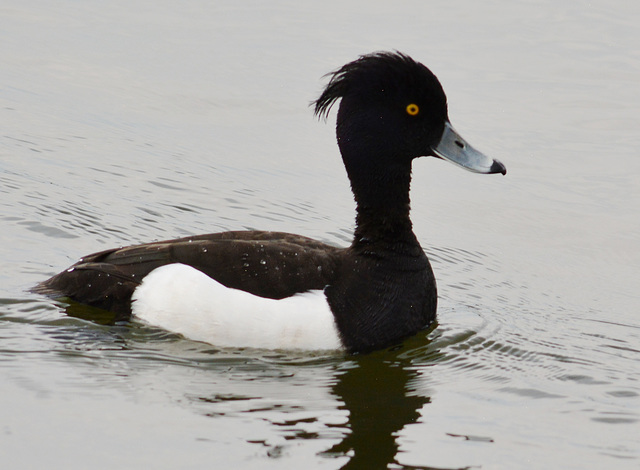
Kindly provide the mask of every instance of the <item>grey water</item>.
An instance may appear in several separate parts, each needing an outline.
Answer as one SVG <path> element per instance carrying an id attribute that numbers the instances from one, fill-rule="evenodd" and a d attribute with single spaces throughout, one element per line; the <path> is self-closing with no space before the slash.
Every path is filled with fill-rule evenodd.
<path id="1" fill-rule="evenodd" d="M 0 7 L 0 461 L 3 468 L 127 469 L 212 468 L 444 469 L 637 468 L 640 464 L 640 215 L 640 6 L 634 1 L 513 1 L 300 2 L 28 1 L 5 0 Z M 353 201 L 334 138 L 334 114 L 325 122 L 315 120 L 308 105 L 319 94 L 326 73 L 366 52 L 391 49 L 404 51 L 433 69 L 448 92 L 450 120 L 472 145 L 507 164 L 506 177 L 474 175 L 432 158 L 415 161 L 411 196 L 414 230 L 431 260 L 438 282 L 440 300 L 438 324 L 397 347 L 358 357 L 219 348 L 136 323 L 109 326 L 73 314 L 65 305 L 28 293 L 28 288 L 89 253 L 115 246 L 233 229 L 269 229 L 299 233 L 345 247 L 353 229 Z"/>

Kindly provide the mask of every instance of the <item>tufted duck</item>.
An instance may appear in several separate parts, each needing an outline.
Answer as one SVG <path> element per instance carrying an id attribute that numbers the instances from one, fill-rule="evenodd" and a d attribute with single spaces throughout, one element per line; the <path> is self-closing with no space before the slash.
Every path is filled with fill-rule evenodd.
<path id="1" fill-rule="evenodd" d="M 231 231 L 113 249 L 89 255 L 66 270 L 39 284 L 33 290 L 115 312 L 117 320 L 133 317 L 191 338 L 220 346 L 283 349 L 341 349 L 351 352 L 364 352 L 392 345 L 428 326 L 435 319 L 437 299 L 436 284 L 429 262 L 414 233 L 409 215 L 409 191 L 413 158 L 434 155 L 477 173 L 507 173 L 503 164 L 478 152 L 457 134 L 449 122 L 446 97 L 437 78 L 428 68 L 399 52 L 382 52 L 365 55 L 333 72 L 326 88 L 314 104 L 317 116 L 326 117 L 333 104 L 341 100 L 337 116 L 337 141 L 356 201 L 356 226 L 352 245 L 341 249 L 299 235 L 264 231 Z"/>

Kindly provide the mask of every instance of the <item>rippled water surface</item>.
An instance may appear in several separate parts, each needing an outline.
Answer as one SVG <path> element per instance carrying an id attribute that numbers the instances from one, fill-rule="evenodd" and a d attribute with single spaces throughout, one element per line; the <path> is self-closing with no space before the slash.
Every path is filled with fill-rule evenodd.
<path id="1" fill-rule="evenodd" d="M 640 214 L 640 131 L 640 8 L 636 2 L 323 2 L 310 7 L 296 2 L 49 2 L 6 1 L 0 7 L 0 240 L 0 459 L 7 468 L 257 468 L 441 469 L 636 468 L 640 465 L 640 333 L 639 307 Z M 362 356 L 321 355 L 249 350 L 222 350 L 137 323 L 110 326 L 87 320 L 86 309 L 54 303 L 25 290 L 84 255 L 108 247 L 230 229 L 257 228 L 295 232 L 345 246 L 353 229 L 353 202 L 333 137 L 333 114 L 327 123 L 315 121 L 308 106 L 322 88 L 322 75 L 363 53 L 382 49 L 401 49 L 433 68 L 448 93 L 451 122 L 477 147 L 507 164 L 507 177 L 473 175 L 431 158 L 415 162 L 411 204 L 415 230 L 432 262 L 440 292 L 439 323 L 396 348 Z"/>

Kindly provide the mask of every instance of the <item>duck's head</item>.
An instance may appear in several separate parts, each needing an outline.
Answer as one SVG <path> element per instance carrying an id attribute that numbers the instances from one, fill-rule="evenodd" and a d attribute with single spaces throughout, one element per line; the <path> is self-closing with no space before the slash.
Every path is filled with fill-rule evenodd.
<path id="1" fill-rule="evenodd" d="M 409 167 L 414 158 L 422 156 L 433 156 L 447 160 L 468 170 L 479 173 L 506 173 L 506 167 L 498 161 L 490 158 L 471 147 L 452 127 L 448 117 L 446 96 L 438 79 L 428 68 L 405 55 L 397 52 L 379 52 L 363 56 L 330 74 L 330 81 L 315 104 L 315 113 L 319 116 L 326 116 L 334 103 L 341 98 L 337 119 L 337 131 L 338 141 L 347 171 L 352 180 L 368 170 L 381 174 Z"/>

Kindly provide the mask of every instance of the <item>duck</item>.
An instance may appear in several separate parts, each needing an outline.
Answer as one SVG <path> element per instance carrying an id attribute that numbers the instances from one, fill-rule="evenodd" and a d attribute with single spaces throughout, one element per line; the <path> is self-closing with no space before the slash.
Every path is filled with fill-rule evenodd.
<path id="1" fill-rule="evenodd" d="M 448 116 L 447 98 L 437 77 L 425 65 L 398 51 L 367 53 L 328 74 L 328 82 L 313 105 L 316 117 L 326 120 L 334 104 L 339 103 L 336 121 L 337 142 L 355 199 L 356 213 L 353 240 L 349 247 L 338 247 L 300 235 L 269 231 L 229 231 L 110 249 L 86 256 L 68 268 L 35 286 L 34 292 L 113 312 L 116 321 L 140 321 L 217 347 L 320 351 L 335 350 L 359 354 L 396 345 L 435 323 L 437 306 L 437 288 L 433 269 L 412 228 L 409 197 L 413 159 L 421 157 L 437 157 L 478 174 L 506 174 L 506 166 L 473 148 L 453 127 Z"/>

